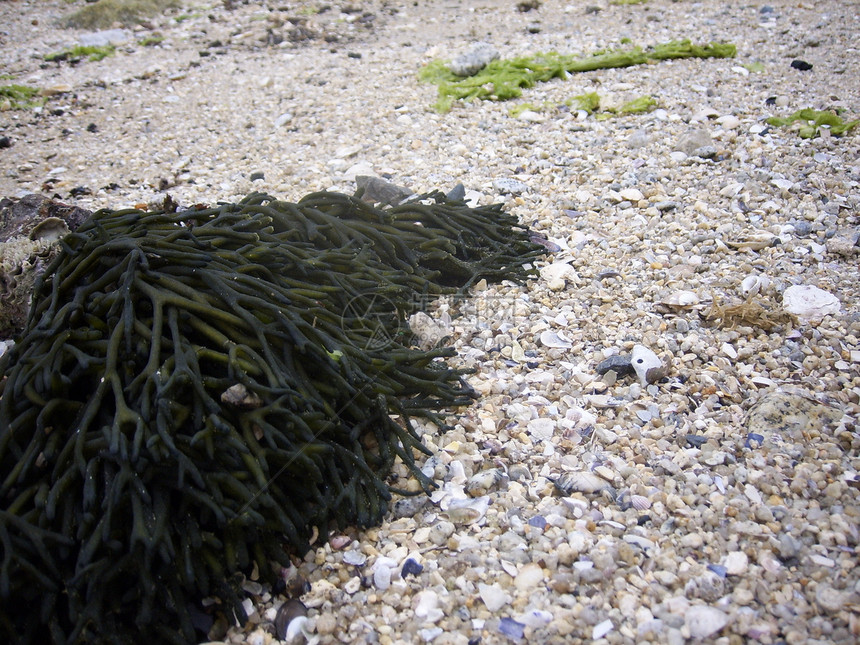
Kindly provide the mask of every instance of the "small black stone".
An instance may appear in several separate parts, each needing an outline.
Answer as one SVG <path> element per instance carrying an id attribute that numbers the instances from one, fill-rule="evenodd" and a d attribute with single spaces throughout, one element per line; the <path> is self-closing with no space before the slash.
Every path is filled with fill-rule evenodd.
<path id="1" fill-rule="evenodd" d="M 796 59 L 791 62 L 791 67 L 797 69 L 801 71 L 807 71 L 812 69 L 813 65 L 805 61 L 798 59 Z"/>
<path id="2" fill-rule="evenodd" d="M 86 128 L 88 132 L 93 133 L 97 132 L 98 130 L 98 126 L 94 123 L 90 123 Z"/>
<path id="3" fill-rule="evenodd" d="M 424 567 L 419 563 L 412 558 L 408 558 L 404 563 L 401 572 L 401 578 L 405 579 L 407 575 L 412 575 L 417 576 L 422 572 Z"/>
<path id="4" fill-rule="evenodd" d="M 0 137 L 0 149 L 5 148 L 10 148 L 12 145 L 12 140 L 7 136 L 4 136 Z"/>
<path id="5" fill-rule="evenodd" d="M 264 180 L 264 173 L 260 171 L 256 171 L 251 173 L 250 177 L 250 181 Z"/>
<path id="6" fill-rule="evenodd" d="M 692 447 L 699 448 L 707 442 L 707 438 L 702 436 L 697 435 L 687 434 L 685 437 L 686 442 Z"/>
<path id="7" fill-rule="evenodd" d="M 597 374 L 602 375 L 611 370 L 615 372 L 618 377 L 624 376 L 634 372 L 630 356 L 615 355 L 611 356 L 600 363 L 596 368 Z"/>

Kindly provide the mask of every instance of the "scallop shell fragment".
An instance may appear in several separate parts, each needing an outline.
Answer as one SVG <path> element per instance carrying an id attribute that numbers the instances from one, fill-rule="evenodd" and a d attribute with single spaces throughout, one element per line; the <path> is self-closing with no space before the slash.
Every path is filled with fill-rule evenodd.
<path id="1" fill-rule="evenodd" d="M 569 495 L 574 492 L 579 492 L 588 494 L 610 489 L 612 488 L 606 480 L 591 472 L 587 471 L 571 471 L 562 473 L 557 479 L 549 478 L 560 492 L 566 495 Z"/>

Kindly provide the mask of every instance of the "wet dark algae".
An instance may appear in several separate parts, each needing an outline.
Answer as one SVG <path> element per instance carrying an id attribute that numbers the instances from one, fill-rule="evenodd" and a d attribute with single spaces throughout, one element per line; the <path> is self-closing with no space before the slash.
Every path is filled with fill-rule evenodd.
<path id="1" fill-rule="evenodd" d="M 453 348 L 414 349 L 405 319 L 439 294 L 458 292 L 478 280 L 525 279 L 528 265 L 546 249 L 498 205 L 473 208 L 435 192 L 394 207 L 377 208 L 356 197 L 323 191 L 291 204 L 256 193 L 237 203 L 174 212 L 100 211 L 63 239 L 61 252 L 39 279 L 26 329 L 0 362 L 0 629 L 3 641 L 21 643 L 135 642 L 195 642 L 192 616 L 202 611 L 201 598 L 216 597 L 221 601 L 209 610 L 244 619 L 235 575 L 257 565 L 263 579 L 273 583 L 291 555 L 304 554 L 316 529 L 323 540 L 331 529 L 380 522 L 392 494 L 391 467 L 399 457 L 426 490 L 434 484 L 415 467 L 416 452 L 428 453 L 412 421 L 420 418 L 442 425 L 445 414 L 475 398 L 461 371 L 446 364 Z"/>

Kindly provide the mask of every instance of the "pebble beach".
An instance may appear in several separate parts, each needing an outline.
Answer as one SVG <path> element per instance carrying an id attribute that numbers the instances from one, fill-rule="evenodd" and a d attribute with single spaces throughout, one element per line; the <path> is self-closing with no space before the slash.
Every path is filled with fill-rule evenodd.
<path id="1" fill-rule="evenodd" d="M 422 470 L 440 485 L 430 494 L 394 498 L 384 523 L 365 529 L 343 528 L 283 572 L 294 598 L 246 577 L 248 624 L 212 623 L 207 642 L 257 645 L 315 643 L 477 645 L 516 643 L 820 644 L 860 642 L 860 125 L 840 136 L 804 121 L 782 126 L 766 122 L 808 109 L 837 113 L 845 122 L 860 118 L 857 2 L 563 1 L 204 2 L 187 3 L 132 25 L 69 29 L 60 21 L 84 2 L 0 2 L 1 82 L 39 88 L 44 105 L 0 104 L 0 198 L 40 193 L 89 210 L 161 203 L 167 193 L 182 206 L 238 200 L 256 190 L 293 202 L 316 190 L 356 191 L 356 176 L 376 176 L 418 194 L 462 184 L 470 201 L 501 204 L 546 241 L 547 253 L 526 283 L 476 284 L 467 296 L 435 299 L 410 323 L 419 343 L 450 343 L 479 397 L 471 407 L 452 411 L 447 429 L 419 426 L 432 457 L 421 456 Z M 435 109 L 438 87 L 417 77 L 428 62 L 452 59 L 486 42 L 505 60 L 545 52 L 581 55 L 627 46 L 649 47 L 682 40 L 735 45 L 733 58 L 690 58 L 572 74 L 524 89 L 519 99 L 455 102 L 447 113 Z M 49 55 L 100 37 L 116 49 L 102 60 L 44 60 Z M 420 486 L 399 463 L 390 483 L 419 493 Z M 646 95 L 654 103 L 643 113 L 625 113 L 620 107 Z M 575 97 L 597 93 L 598 108 L 583 109 Z M 298 617 L 284 623 L 286 601 Z"/>

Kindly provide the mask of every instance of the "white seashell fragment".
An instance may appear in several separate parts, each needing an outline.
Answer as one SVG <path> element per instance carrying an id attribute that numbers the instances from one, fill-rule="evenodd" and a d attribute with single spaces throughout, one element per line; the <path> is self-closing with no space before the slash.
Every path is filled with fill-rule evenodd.
<path id="1" fill-rule="evenodd" d="M 700 300 L 699 296 L 695 292 L 688 290 L 679 290 L 671 293 L 660 299 L 659 303 L 666 306 L 680 309 L 691 308 L 699 304 Z"/>
<path id="2" fill-rule="evenodd" d="M 661 361 L 654 352 L 642 345 L 635 345 L 631 353 L 631 364 L 638 377 L 643 388 L 665 376 L 666 370 Z"/>
<path id="3" fill-rule="evenodd" d="M 446 511 L 447 516 L 450 521 L 456 524 L 468 525 L 473 524 L 479 521 L 484 517 L 489 506 L 490 500 L 489 496 L 482 496 L 477 498 L 455 499 L 451 500 Z"/>
<path id="4" fill-rule="evenodd" d="M 496 612 L 506 605 L 510 600 L 508 594 L 502 589 L 500 585 L 496 584 L 489 585 L 484 583 L 479 583 L 478 588 L 481 599 L 490 612 Z"/>
<path id="5" fill-rule="evenodd" d="M 366 562 L 367 556 L 360 552 L 355 550 L 351 550 L 344 553 L 343 558 L 343 562 L 346 564 L 356 566 L 363 566 Z"/>
<path id="6" fill-rule="evenodd" d="M 773 246 L 778 236 L 766 231 L 760 231 L 750 234 L 742 239 L 731 241 L 726 241 L 726 244 L 732 248 L 739 249 L 747 248 L 753 250 L 761 250 Z"/>
<path id="7" fill-rule="evenodd" d="M 770 285 L 771 281 L 769 277 L 765 275 L 759 275 L 751 274 L 744 278 L 741 284 L 741 290 L 744 295 L 748 297 L 751 297 L 767 289 Z"/>
<path id="8" fill-rule="evenodd" d="M 655 543 L 653 541 L 638 535 L 632 534 L 627 534 L 623 536 L 623 540 L 628 543 L 638 546 L 644 550 L 652 549 L 655 547 Z"/>
<path id="9" fill-rule="evenodd" d="M 612 622 L 609 618 L 594 626 L 592 632 L 592 639 L 596 640 L 601 638 L 610 632 L 614 627 Z"/>
<path id="10" fill-rule="evenodd" d="M 530 627 L 537 628 L 542 627 L 550 623 L 553 618 L 553 614 L 548 611 L 537 609 L 531 609 L 520 614 L 514 619 L 518 622 Z"/>
<path id="11" fill-rule="evenodd" d="M 549 348 L 555 348 L 568 349 L 572 348 L 572 343 L 560 334 L 550 330 L 544 330 L 540 336 L 540 341 L 543 346 Z"/>
<path id="12" fill-rule="evenodd" d="M 438 595 L 434 590 L 426 589 L 416 594 L 413 603 L 415 616 L 429 622 L 435 623 L 443 617 L 444 613 L 438 606 L 440 601 Z"/>
<path id="13" fill-rule="evenodd" d="M 638 510 L 648 510 L 651 506 L 651 501 L 646 497 L 639 495 L 631 495 L 630 499 L 632 506 Z"/>
<path id="14" fill-rule="evenodd" d="M 841 303 L 835 296 L 828 292 L 810 285 L 795 285 L 786 289 L 783 295 L 783 307 L 786 312 L 793 314 L 806 321 L 818 321 L 827 315 L 840 313 Z"/>
<path id="15" fill-rule="evenodd" d="M 554 291 L 559 291 L 565 288 L 567 280 L 576 283 L 578 280 L 578 276 L 575 270 L 566 262 L 556 262 L 540 269 L 541 278 L 546 282 L 548 287 Z"/>
<path id="16" fill-rule="evenodd" d="M 700 605 L 695 605 L 688 608 L 685 613 L 684 620 L 692 638 L 697 639 L 705 639 L 711 636 L 723 628 L 728 623 L 728 616 L 723 612 L 718 609 L 712 607 Z"/>
<path id="17" fill-rule="evenodd" d="M 542 418 L 537 418 L 528 422 L 527 428 L 530 435 L 539 441 L 546 441 L 552 438 L 555 432 L 556 424 L 552 419 Z"/>

